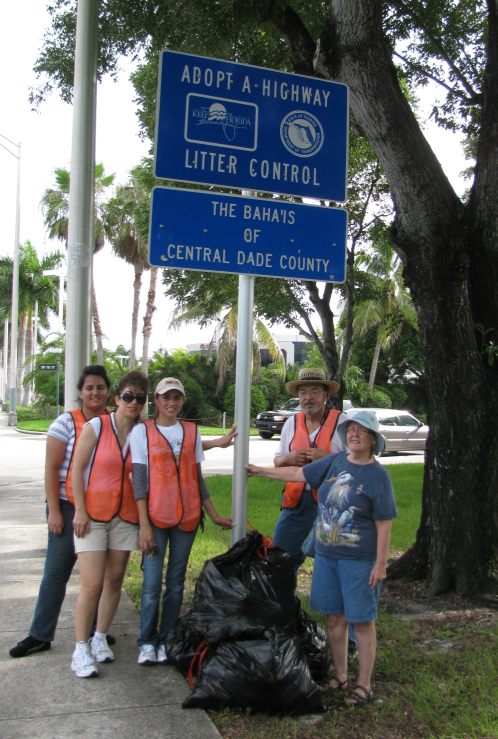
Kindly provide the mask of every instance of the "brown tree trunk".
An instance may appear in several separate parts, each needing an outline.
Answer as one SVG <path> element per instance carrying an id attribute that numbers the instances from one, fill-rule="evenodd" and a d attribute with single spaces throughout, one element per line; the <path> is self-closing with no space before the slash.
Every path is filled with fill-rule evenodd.
<path id="1" fill-rule="evenodd" d="M 155 304 L 156 286 L 158 269 L 153 266 L 150 270 L 150 278 L 146 309 L 143 322 L 143 341 L 142 364 L 142 372 L 148 376 L 149 345 L 150 337 L 152 330 L 152 318 L 153 314 L 156 309 Z"/>
<path id="2" fill-rule="evenodd" d="M 476 172 L 469 205 L 464 205 L 457 197 L 422 132 L 401 89 L 391 56 L 391 45 L 383 30 L 382 0 L 330 0 L 330 23 L 320 37 L 320 51 L 315 60 L 324 76 L 348 84 L 350 91 L 351 113 L 356 130 L 362 133 L 374 148 L 388 180 L 396 212 L 392 233 L 393 242 L 404 263 L 406 284 L 410 288 L 418 314 L 426 371 L 430 432 L 427 446 L 423 493 L 422 518 L 415 545 L 390 572 L 427 577 L 432 594 L 455 588 L 460 593 L 475 593 L 495 565 L 498 537 L 498 400 L 497 363 L 485 355 L 493 350 L 490 341 L 498 341 L 498 226 L 496 193 L 498 189 L 498 139 L 495 132 L 498 115 L 498 11 L 495 3 L 488 2 L 488 53 Z M 296 68 L 311 75 L 313 66 L 306 29 L 293 18 L 291 25 L 279 11 L 280 4 L 265 4 L 269 17 L 288 42 Z M 488 345 L 479 345 L 479 325 L 489 332 Z"/>
<path id="3" fill-rule="evenodd" d="M 140 303 L 140 297 L 142 282 L 143 267 L 139 265 L 135 264 L 134 269 L 133 296 L 133 301 L 131 327 L 131 341 L 129 367 L 130 370 L 134 370 L 136 366 L 136 345 L 138 329 L 138 318 Z"/>
<path id="4" fill-rule="evenodd" d="M 92 293 L 92 314 L 94 331 L 96 343 L 97 361 L 98 364 L 103 365 L 104 361 L 103 334 L 99 314 L 94 283 L 92 278 L 92 285 L 91 289 Z"/>
<path id="5" fill-rule="evenodd" d="M 396 208 L 393 241 L 405 264 L 405 277 L 417 308 L 426 369 L 430 431 L 426 455 L 421 528 L 413 552 L 407 559 L 411 571 L 414 561 L 424 566 L 433 594 L 453 588 L 462 593 L 474 592 L 491 569 L 498 539 L 496 488 L 498 483 L 498 425 L 493 420 L 498 409 L 498 386 L 495 369 L 486 366 L 476 342 L 475 324 L 480 320 L 470 300 L 475 276 L 488 285 L 489 275 L 472 275 L 469 266 L 481 249 L 477 225 L 455 195 L 422 133 L 399 87 L 381 22 L 381 3 L 370 0 L 332 2 L 340 63 L 334 71 L 350 86 L 352 116 L 374 148 L 387 175 Z M 494 304 L 485 306 L 486 314 L 498 317 L 498 298 L 495 290 Z M 493 271 L 496 276 L 496 246 Z M 401 562 L 397 570 L 403 572 Z"/>

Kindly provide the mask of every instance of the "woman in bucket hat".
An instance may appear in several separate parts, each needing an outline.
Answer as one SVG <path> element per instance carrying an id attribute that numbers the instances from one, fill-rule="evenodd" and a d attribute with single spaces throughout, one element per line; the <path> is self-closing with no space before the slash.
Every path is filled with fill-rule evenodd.
<path id="1" fill-rule="evenodd" d="M 359 409 L 346 414 L 338 423 L 338 433 L 348 450 L 319 460 L 303 467 L 263 468 L 252 465 L 246 466 L 249 474 L 289 482 L 305 482 L 318 489 L 318 506 L 319 512 L 315 529 L 315 557 L 310 598 L 310 607 L 327 616 L 329 641 L 335 673 L 327 689 L 336 692 L 344 692 L 349 706 L 369 703 L 373 698 L 371 678 L 375 660 L 376 638 L 375 623 L 379 588 L 386 575 L 392 519 L 397 516 L 392 485 L 388 472 L 377 462 L 374 455 L 383 452 L 384 443 L 375 414 L 371 411 Z M 347 647 L 348 623 L 355 625 L 358 653 L 358 682 L 349 693 Z"/>
<path id="2" fill-rule="evenodd" d="M 302 411 L 287 420 L 282 430 L 280 441 L 273 461 L 276 467 L 296 466 L 301 467 L 343 449 L 343 445 L 336 431 L 341 412 L 326 407 L 328 397 L 338 394 L 339 383 L 327 379 L 324 370 L 320 368 L 302 368 L 299 372 L 298 379 L 287 383 L 286 388 L 290 394 L 299 398 Z M 280 515 L 277 521 L 273 536 L 273 544 L 287 551 L 292 558 L 296 571 L 305 559 L 301 547 L 317 515 L 317 492 L 306 483 L 288 482 L 283 492 Z"/>

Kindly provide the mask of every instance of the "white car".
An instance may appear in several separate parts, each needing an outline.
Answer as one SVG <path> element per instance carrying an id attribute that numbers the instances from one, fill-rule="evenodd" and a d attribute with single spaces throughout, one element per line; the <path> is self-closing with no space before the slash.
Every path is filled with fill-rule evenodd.
<path id="1" fill-rule="evenodd" d="M 379 422 L 380 432 L 384 437 L 386 441 L 384 453 L 410 451 L 424 451 L 429 430 L 428 426 L 424 424 L 409 412 L 404 410 L 373 408 L 366 409 L 367 410 L 373 411 L 376 415 Z M 351 409 L 348 413 L 357 409 Z"/>

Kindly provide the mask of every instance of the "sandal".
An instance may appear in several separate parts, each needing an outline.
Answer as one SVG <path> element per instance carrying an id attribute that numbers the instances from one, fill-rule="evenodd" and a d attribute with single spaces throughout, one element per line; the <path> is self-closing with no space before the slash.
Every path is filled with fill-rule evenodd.
<path id="1" fill-rule="evenodd" d="M 374 696 L 373 691 L 368 689 L 361 685 L 357 684 L 353 690 L 350 697 L 345 700 L 345 703 L 349 706 L 358 706 L 365 705 L 372 702 Z"/>
<path id="2" fill-rule="evenodd" d="M 322 687 L 322 691 L 328 691 L 336 693 L 348 690 L 348 679 L 343 680 L 339 680 L 335 675 L 326 685 Z"/>

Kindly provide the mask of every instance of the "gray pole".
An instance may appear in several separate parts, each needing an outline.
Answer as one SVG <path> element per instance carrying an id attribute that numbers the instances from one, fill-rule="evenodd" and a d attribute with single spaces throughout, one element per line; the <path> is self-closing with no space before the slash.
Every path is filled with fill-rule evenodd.
<path id="1" fill-rule="evenodd" d="M 96 91 L 98 11 L 99 0 L 79 0 L 77 10 L 72 142 L 69 212 L 65 367 L 65 410 L 78 406 L 77 382 L 83 368 L 89 361 L 90 314 L 89 310 L 93 245 L 95 149 Z"/>
<path id="2" fill-rule="evenodd" d="M 2 359 L 3 363 L 2 372 L 2 402 L 3 410 L 5 410 L 6 404 L 8 385 L 8 357 L 9 335 L 9 322 L 7 318 L 4 322 L 4 331 L 3 350 Z"/>
<path id="3" fill-rule="evenodd" d="M 17 175 L 16 208 L 13 265 L 12 286 L 11 315 L 11 344 L 10 348 L 9 393 L 10 404 L 8 422 L 8 426 L 16 426 L 17 422 L 17 416 L 16 409 L 17 401 L 16 396 L 17 374 L 17 355 L 18 321 L 19 285 L 20 219 L 20 179 L 21 143 L 16 144 L 1 133 L 2 138 L 17 147 L 18 153 L 16 154 L 3 144 L 0 144 L 5 150 L 17 159 Z"/>
<path id="4" fill-rule="evenodd" d="M 232 531 L 232 544 L 246 535 L 247 502 L 247 475 L 245 467 L 248 461 L 252 367 L 252 344 L 253 322 L 254 288 L 254 277 L 240 274 L 239 279 L 237 333 L 235 411 L 235 421 L 238 433 L 235 440 L 234 455 L 234 466 L 232 482 L 232 516 L 234 524 Z"/>

